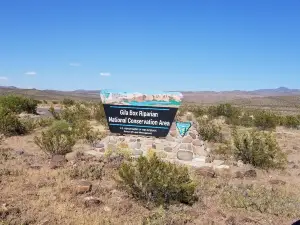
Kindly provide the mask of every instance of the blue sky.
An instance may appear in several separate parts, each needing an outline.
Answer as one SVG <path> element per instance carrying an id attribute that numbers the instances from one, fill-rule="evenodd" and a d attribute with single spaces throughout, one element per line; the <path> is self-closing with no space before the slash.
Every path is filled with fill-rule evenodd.
<path id="1" fill-rule="evenodd" d="M 96 89 L 109 88 L 137 90 L 233 90 L 240 89 L 247 90 L 285 86 L 292 88 L 300 88 L 300 0 L 292 0 L 172 0 L 105 0 L 84 1 L 52 0 L 5 0 L 0 2 L 0 85 L 11 85 L 28 88 L 69 90 L 80 89 Z"/>

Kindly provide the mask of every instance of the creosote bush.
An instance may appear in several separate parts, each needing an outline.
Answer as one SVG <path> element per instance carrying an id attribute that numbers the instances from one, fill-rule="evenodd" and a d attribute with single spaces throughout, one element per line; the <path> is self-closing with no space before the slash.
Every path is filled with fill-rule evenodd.
<path id="1" fill-rule="evenodd" d="M 78 165 L 71 169 L 67 171 L 67 174 L 73 179 L 84 179 L 95 180 L 99 180 L 101 179 L 103 174 L 103 170 L 104 164 L 98 163 L 96 164 L 82 165 Z"/>
<path id="2" fill-rule="evenodd" d="M 287 162 L 287 158 L 286 153 L 282 152 L 278 144 L 274 135 L 270 132 L 260 131 L 256 130 L 248 131 L 239 131 L 235 129 L 232 133 L 233 141 L 233 154 L 237 160 L 241 160 L 245 163 L 251 164 L 256 167 L 263 168 L 263 169 L 276 168 L 280 169 L 284 168 Z"/>
<path id="3" fill-rule="evenodd" d="M 71 99 L 67 98 L 65 98 L 64 100 L 63 98 L 62 104 L 66 106 L 71 106 L 75 104 L 75 101 Z"/>
<path id="4" fill-rule="evenodd" d="M 27 132 L 26 128 L 20 121 L 17 115 L 8 109 L 6 108 L 0 107 L 0 133 L 1 133 L 7 136 L 16 135 L 21 135 L 26 133 Z"/>
<path id="5" fill-rule="evenodd" d="M 289 115 L 285 117 L 282 120 L 282 125 L 283 125 L 289 128 L 298 128 L 300 125 L 300 117 Z"/>
<path id="6" fill-rule="evenodd" d="M 63 155 L 67 153 L 72 151 L 72 147 L 75 145 L 76 141 L 76 136 L 72 130 L 72 129 L 69 124 L 65 121 L 55 121 L 51 127 L 46 131 L 42 133 L 40 137 L 35 136 L 34 139 L 35 144 L 39 146 L 42 150 L 48 154 L 52 155 L 59 154 Z"/>
<path id="7" fill-rule="evenodd" d="M 190 178 L 188 168 L 180 166 L 167 162 L 161 161 L 155 154 L 149 158 L 141 156 L 135 162 L 124 162 L 119 169 L 119 174 L 123 183 L 134 197 L 144 200 L 148 203 L 152 202 L 158 204 L 166 204 L 174 202 L 179 202 L 188 204 L 192 204 L 196 199 L 194 194 L 196 185 Z"/>
<path id="8" fill-rule="evenodd" d="M 266 130 L 269 129 L 275 129 L 277 125 L 279 125 L 280 120 L 278 116 L 272 112 L 268 111 L 257 111 L 254 115 L 254 125 L 259 128 L 262 129 Z"/>
<path id="9" fill-rule="evenodd" d="M 274 215 L 287 217 L 294 218 L 300 217 L 300 213 L 299 209 L 300 199 L 298 195 L 294 193 L 287 192 L 287 189 L 279 188 L 267 188 L 263 186 L 259 185 L 242 185 L 240 186 L 229 186 L 225 187 L 222 195 L 222 199 L 223 203 L 230 207 L 237 208 L 241 208 L 245 209 L 249 211 L 256 211 L 262 213 L 272 214 Z"/>
<path id="10" fill-rule="evenodd" d="M 217 125 L 212 121 L 210 121 L 206 119 L 200 118 L 202 119 L 198 119 L 198 128 L 197 130 L 200 136 L 206 141 L 221 142 L 223 138 L 222 135 L 221 131 L 221 127 Z"/>
<path id="11" fill-rule="evenodd" d="M 38 102 L 36 100 L 19 96 L 13 95 L 9 95 L 5 96 L 1 96 L 0 99 L 0 107 L 2 107 L 14 113 L 18 113 L 17 114 L 24 112 L 35 114 Z"/>

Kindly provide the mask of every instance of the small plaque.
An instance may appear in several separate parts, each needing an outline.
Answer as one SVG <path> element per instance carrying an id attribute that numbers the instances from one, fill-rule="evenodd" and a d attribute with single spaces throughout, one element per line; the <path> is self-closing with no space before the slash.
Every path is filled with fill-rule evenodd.
<path id="1" fill-rule="evenodd" d="M 191 122 L 176 122 L 176 126 L 179 132 L 179 133 L 182 137 L 186 135 L 186 134 L 190 128 L 191 126 Z"/>

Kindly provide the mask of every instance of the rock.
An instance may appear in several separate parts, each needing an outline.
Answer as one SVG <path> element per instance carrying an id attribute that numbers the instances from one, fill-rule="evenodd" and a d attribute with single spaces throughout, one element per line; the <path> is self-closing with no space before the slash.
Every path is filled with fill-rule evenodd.
<path id="1" fill-rule="evenodd" d="M 248 171 L 244 172 L 244 177 L 252 178 L 256 178 L 257 176 L 257 172 L 253 169 L 249 169 L 251 170 L 246 170 Z"/>
<path id="2" fill-rule="evenodd" d="M 215 173 L 217 176 L 226 177 L 231 177 L 231 171 L 229 166 L 227 165 L 220 165 L 218 166 L 217 166 L 213 169 L 215 169 Z"/>
<path id="3" fill-rule="evenodd" d="M 177 153 L 177 158 L 180 160 L 188 161 L 192 161 L 193 157 L 193 152 L 191 151 L 187 151 L 179 150 Z"/>
<path id="4" fill-rule="evenodd" d="M 238 224 L 235 217 L 231 216 L 225 221 L 225 223 L 227 225 L 238 225 Z"/>
<path id="5" fill-rule="evenodd" d="M 106 206 L 102 209 L 106 212 L 111 212 L 111 208 L 107 206 Z"/>
<path id="6" fill-rule="evenodd" d="M 86 181 L 81 181 L 77 184 L 76 189 L 76 193 L 80 194 L 85 193 L 91 191 L 92 187 L 92 184 L 90 182 Z"/>
<path id="7" fill-rule="evenodd" d="M 204 177 L 209 177 L 211 178 L 215 177 L 215 171 L 210 167 L 201 167 L 202 168 L 198 168 L 196 171 L 196 175 L 197 174 Z"/>
<path id="8" fill-rule="evenodd" d="M 154 143 L 152 143 L 152 148 L 155 149 L 156 149 L 156 144 Z"/>
<path id="9" fill-rule="evenodd" d="M 99 206 L 102 202 L 99 198 L 94 198 L 96 197 L 88 196 L 90 197 L 85 197 L 84 200 L 84 205 L 87 207 Z"/>
<path id="10" fill-rule="evenodd" d="M 273 179 L 275 180 L 270 180 L 269 183 L 273 185 L 284 185 L 287 183 L 285 181 L 277 179 Z"/>
<path id="11" fill-rule="evenodd" d="M 198 156 L 194 158 L 193 157 L 193 161 L 198 162 L 206 163 L 206 157 L 204 156 Z"/>
<path id="12" fill-rule="evenodd" d="M 240 171 L 236 171 L 234 177 L 240 179 L 244 178 L 244 174 Z"/>
<path id="13" fill-rule="evenodd" d="M 119 137 L 119 141 L 122 142 L 126 141 L 125 140 L 125 138 L 123 137 Z"/>
<path id="14" fill-rule="evenodd" d="M 66 156 L 60 155 L 56 155 L 52 156 L 52 157 L 50 161 L 50 164 L 49 165 L 51 169 L 55 169 L 63 166 L 67 161 L 65 157 Z"/>
<path id="15" fill-rule="evenodd" d="M 26 152 L 22 149 L 18 149 L 20 150 L 16 150 L 15 153 L 18 155 L 22 155 Z"/>
<path id="16" fill-rule="evenodd" d="M 200 140 L 196 139 L 198 140 L 195 140 L 191 143 L 195 146 L 203 146 L 204 144 L 204 142 Z"/>
<path id="17" fill-rule="evenodd" d="M 211 151 L 211 149 L 207 147 L 206 146 L 205 151 L 208 153 L 212 152 Z"/>
<path id="18" fill-rule="evenodd" d="M 193 142 L 193 138 L 189 136 L 185 136 L 182 141 L 182 143 L 192 143 Z"/>
<path id="19" fill-rule="evenodd" d="M 109 143 L 113 144 L 117 144 L 117 139 L 113 138 L 112 137 L 109 141 Z"/>
<path id="20" fill-rule="evenodd" d="M 141 149 L 142 144 L 138 141 L 136 144 L 136 149 Z"/>
<path id="21" fill-rule="evenodd" d="M 223 165 L 224 163 L 224 161 L 222 160 L 218 160 L 216 159 L 212 162 L 213 166 L 217 167 Z"/>
<path id="22" fill-rule="evenodd" d="M 195 133 L 191 132 L 189 132 L 189 135 L 194 139 L 198 138 L 197 137 L 197 135 Z"/>
<path id="23" fill-rule="evenodd" d="M 96 143 L 95 147 L 98 148 L 104 148 L 105 147 L 103 143 L 97 142 L 99 143 Z"/>
<path id="24" fill-rule="evenodd" d="M 244 163 L 240 160 L 238 160 L 237 165 L 239 167 L 243 167 L 244 165 Z"/>
<path id="25" fill-rule="evenodd" d="M 96 148 L 95 150 L 99 152 L 105 153 L 103 152 L 105 152 L 105 148 Z"/>
<path id="26" fill-rule="evenodd" d="M 170 142 L 174 141 L 174 138 L 171 136 L 167 136 L 166 139 L 168 141 L 172 141 Z"/>
<path id="27" fill-rule="evenodd" d="M 84 155 L 98 157 L 96 158 L 100 158 L 104 156 L 104 153 L 93 150 L 88 150 L 90 151 L 84 151 Z"/>
<path id="28" fill-rule="evenodd" d="M 65 156 L 66 160 L 69 161 L 75 161 L 78 157 L 78 153 L 74 151 L 74 152 L 67 153 Z"/>
<path id="29" fill-rule="evenodd" d="M 177 137 L 177 131 L 175 130 L 176 131 L 171 131 L 170 134 L 172 137 Z"/>
<path id="30" fill-rule="evenodd" d="M 42 168 L 42 165 L 38 164 L 33 164 L 29 166 L 31 167 L 30 168 L 38 170 Z"/>
<path id="31" fill-rule="evenodd" d="M 136 142 L 136 139 L 134 138 L 130 138 L 129 142 Z"/>
<path id="32" fill-rule="evenodd" d="M 193 151 L 195 155 L 202 156 L 207 156 L 207 152 L 204 150 L 204 146 L 198 146 L 193 148 L 195 149 Z"/>
<path id="33" fill-rule="evenodd" d="M 173 149 L 171 149 L 173 148 L 168 146 L 164 148 L 164 151 L 168 152 L 172 152 Z"/>
<path id="34" fill-rule="evenodd" d="M 291 168 L 295 169 L 299 169 L 299 166 L 297 165 L 293 165 L 293 167 Z"/>
<path id="35" fill-rule="evenodd" d="M 191 144 L 187 143 L 183 143 L 179 145 L 179 150 L 186 150 L 193 151 L 193 148 Z"/>
<path id="36" fill-rule="evenodd" d="M 139 149 L 136 149 L 132 151 L 132 153 L 134 156 L 138 156 L 143 155 L 143 151 Z"/>
<path id="37" fill-rule="evenodd" d="M 164 150 L 165 145 L 162 143 L 156 143 L 156 149 L 160 151 Z"/>

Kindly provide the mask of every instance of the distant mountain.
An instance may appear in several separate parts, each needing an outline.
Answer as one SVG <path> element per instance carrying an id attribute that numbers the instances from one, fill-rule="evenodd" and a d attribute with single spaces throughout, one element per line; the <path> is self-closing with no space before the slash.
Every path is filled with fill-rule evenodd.
<path id="1" fill-rule="evenodd" d="M 300 95 L 300 89 L 290 89 L 286 87 L 280 87 L 276 89 L 261 89 L 253 91 L 251 91 L 252 93 L 265 96 L 278 96 L 295 95 Z"/>

